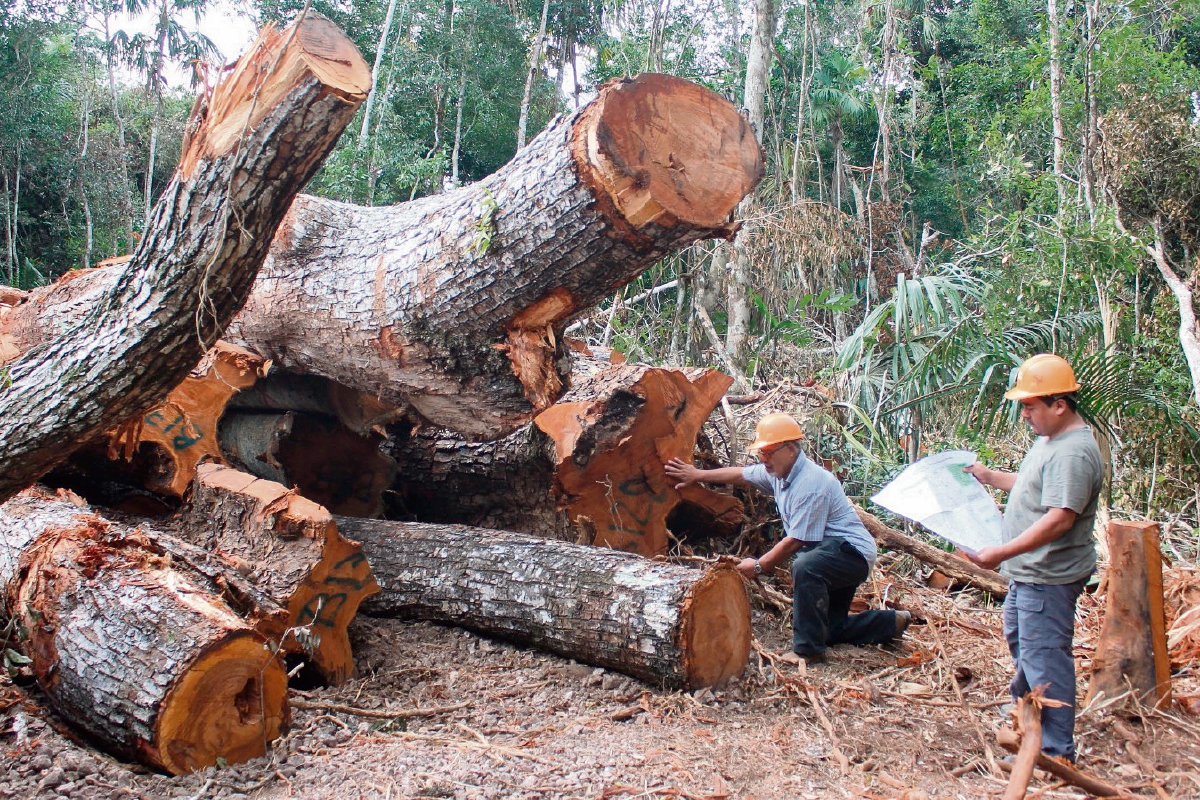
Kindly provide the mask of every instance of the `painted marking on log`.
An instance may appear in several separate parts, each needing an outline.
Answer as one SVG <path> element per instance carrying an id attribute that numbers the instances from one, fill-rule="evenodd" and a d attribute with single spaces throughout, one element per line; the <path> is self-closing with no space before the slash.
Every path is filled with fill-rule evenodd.
<path id="1" fill-rule="evenodd" d="M 184 450 L 190 447 L 203 438 L 204 433 L 177 410 L 175 419 L 165 426 L 166 418 L 163 413 L 162 409 L 156 409 L 145 416 L 144 421 L 146 425 L 161 432 L 164 436 L 168 435 L 182 423 L 177 434 L 171 438 L 171 445 L 177 450 Z"/>

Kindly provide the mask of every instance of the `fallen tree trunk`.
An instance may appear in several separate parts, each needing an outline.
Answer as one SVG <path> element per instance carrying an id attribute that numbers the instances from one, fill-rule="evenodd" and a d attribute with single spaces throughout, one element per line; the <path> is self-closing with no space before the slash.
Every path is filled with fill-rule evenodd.
<path id="1" fill-rule="evenodd" d="M 1109 561 L 1104 619 L 1092 662 L 1092 672 L 1085 705 L 1102 696 L 1111 699 L 1130 691 L 1139 702 L 1152 702 L 1160 707 L 1170 704 L 1171 689 L 1170 662 L 1167 645 L 1159 528 L 1157 523 L 1112 520 L 1108 527 Z"/>
<path id="2" fill-rule="evenodd" d="M 515 429 L 559 398 L 567 368 L 560 334 L 568 322 L 669 253 L 702 238 L 733 234 L 732 212 L 762 175 L 761 153 L 753 135 L 733 105 L 704 88 L 670 76 L 648 75 L 610 83 L 588 107 L 551 125 L 498 172 L 477 184 L 389 208 L 364 208 L 306 196 L 297 198 L 272 246 L 249 301 L 225 336 L 293 373 L 324 376 L 386 404 L 415 408 L 427 420 L 475 438 L 497 438 Z M 87 303 L 59 309 L 65 316 L 87 312 Z M 113 280 L 96 275 L 76 279 L 91 286 Z M 190 369 L 201 354 L 193 349 L 186 368 Z"/>
<path id="3" fill-rule="evenodd" d="M 1003 598 L 1007 593 L 1007 581 L 997 572 L 983 569 L 960 557 L 944 551 L 889 527 L 876 517 L 859 507 L 854 506 L 859 518 L 881 547 L 909 554 L 921 561 L 935 567 L 953 579 L 988 592 L 997 598 Z"/>
<path id="4" fill-rule="evenodd" d="M 452 526 L 337 518 L 340 529 L 359 540 L 384 589 L 362 606 L 365 614 L 432 620 L 457 625 L 626 673 L 655 684 L 691 688 L 714 685 L 743 672 L 750 649 L 750 609 L 742 579 L 729 563 L 703 571 L 648 560 L 628 554 L 498 531 Z"/>
<path id="5" fill-rule="evenodd" d="M 662 464 L 671 457 L 691 457 L 701 427 L 731 381 L 717 370 L 650 368 L 630 365 L 600 366 L 584 358 L 572 373 L 572 388 L 562 400 L 537 417 L 534 424 L 493 443 L 470 443 L 444 431 L 412 432 L 396 427 L 387 452 L 404 465 L 394 486 L 392 518 L 411 515 L 422 521 L 493 527 L 614 548 L 652 557 L 668 552 L 669 531 L 709 536 L 732 533 L 741 522 L 742 506 L 735 497 L 695 485 L 678 492 L 663 471 Z"/>
<path id="6" fill-rule="evenodd" d="M 337 685 L 353 675 L 355 666 L 347 629 L 362 601 L 380 589 L 359 544 L 342 536 L 328 510 L 279 484 L 215 464 L 199 465 L 189 508 L 183 517 L 183 533 L 193 544 L 235 560 L 265 593 L 287 610 L 289 627 L 293 633 L 283 644 L 288 652 L 305 653 L 325 680 Z"/>
<path id="7" fill-rule="evenodd" d="M 219 762 L 237 763 L 262 755 L 287 723 L 286 670 L 269 642 L 283 636 L 285 613 L 242 579 L 231 565 L 198 549 L 148 530 L 112 523 L 67 500 L 31 491 L 0 506 L 0 578 L 7 612 L 15 620 L 34 673 L 52 709 L 115 753 L 176 774 L 193 771 Z"/>
<path id="8" fill-rule="evenodd" d="M 59 282 L 11 309 L 5 316 L 2 351 L 24 353 L 5 366 L 5 390 L 0 395 L 0 501 L 33 482 L 83 443 L 156 405 L 190 372 L 244 302 L 292 198 L 316 171 L 365 96 L 371 73 L 352 43 L 326 18 L 311 13 L 285 34 L 267 28 L 225 80 L 199 102 L 187 129 L 180 165 L 160 199 L 136 253 L 127 264 Z"/>

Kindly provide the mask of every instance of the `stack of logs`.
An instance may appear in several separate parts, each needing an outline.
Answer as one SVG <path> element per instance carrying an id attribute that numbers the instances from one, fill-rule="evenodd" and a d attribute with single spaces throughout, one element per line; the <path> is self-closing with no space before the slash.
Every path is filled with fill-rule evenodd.
<path id="1" fill-rule="evenodd" d="M 2 600 L 49 705 L 110 750 L 173 773 L 259 756 L 288 722 L 285 657 L 301 658 L 332 683 L 354 672 L 346 626 L 370 596 L 372 612 L 451 621 L 680 688 L 713 685 L 741 672 L 750 649 L 749 604 L 742 581 L 728 562 L 696 570 L 649 560 L 667 550 L 669 526 L 728 532 L 741 516 L 737 500 L 702 488 L 677 493 L 661 472 L 664 459 L 691 456 L 701 426 L 730 382 L 717 372 L 622 365 L 564 340 L 565 326 L 664 256 L 703 238 L 732 236 L 732 211 L 761 177 L 761 153 L 752 133 L 733 105 L 700 86 L 653 74 L 608 84 L 584 110 L 555 121 L 501 171 L 475 185 L 390 208 L 360 208 L 296 194 L 333 146 L 369 86 L 369 70 L 349 40 L 325 18 L 309 13 L 288 32 L 266 31 L 223 83 L 197 105 L 179 167 L 136 254 L 33 292 L 0 293 L 0 358 L 7 389 L 0 397 L 0 533 Z M 359 519 L 438 502 L 446 489 L 464 498 L 456 513 L 538 534 L 503 533 L 463 524 L 418 524 Z M 27 487 L 52 469 L 52 490 Z"/>

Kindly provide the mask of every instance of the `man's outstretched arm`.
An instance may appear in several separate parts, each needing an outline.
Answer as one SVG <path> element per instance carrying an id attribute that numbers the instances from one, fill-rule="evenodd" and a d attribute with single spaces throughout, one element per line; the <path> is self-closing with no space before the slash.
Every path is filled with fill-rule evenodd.
<path id="1" fill-rule="evenodd" d="M 749 486 L 748 482 L 744 480 L 743 467 L 730 467 L 711 469 L 700 469 L 677 458 L 673 458 L 664 464 L 664 471 L 668 478 L 676 482 L 675 487 L 678 490 L 696 482 L 704 482 L 738 486 Z"/>

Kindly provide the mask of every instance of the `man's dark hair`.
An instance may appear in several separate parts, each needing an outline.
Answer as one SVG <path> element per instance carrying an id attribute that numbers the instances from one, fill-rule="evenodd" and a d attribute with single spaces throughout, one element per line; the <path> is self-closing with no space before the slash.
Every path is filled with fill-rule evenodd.
<path id="1" fill-rule="evenodd" d="M 1074 413 L 1077 409 L 1078 403 L 1077 398 L 1075 393 L 1045 395 L 1038 398 L 1046 405 L 1051 407 L 1057 401 L 1061 399 L 1066 403 L 1069 409 Z"/>

